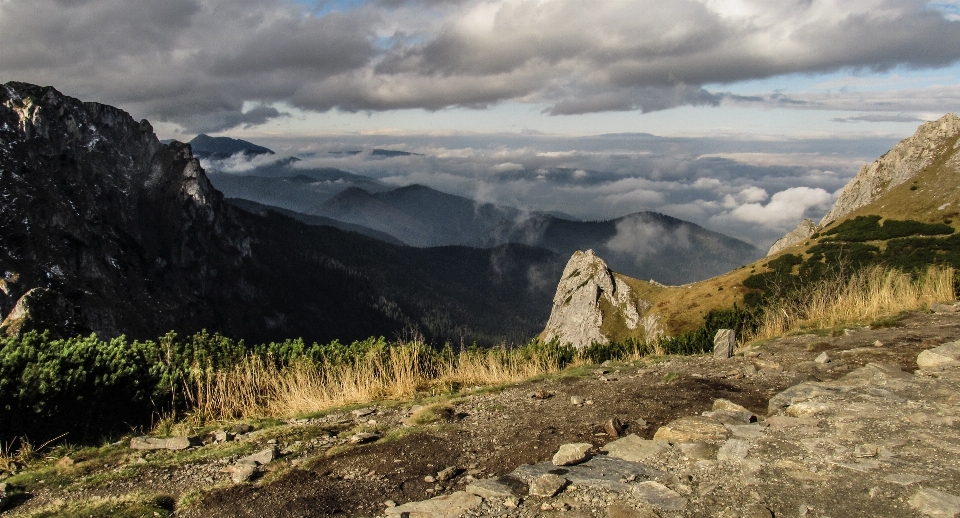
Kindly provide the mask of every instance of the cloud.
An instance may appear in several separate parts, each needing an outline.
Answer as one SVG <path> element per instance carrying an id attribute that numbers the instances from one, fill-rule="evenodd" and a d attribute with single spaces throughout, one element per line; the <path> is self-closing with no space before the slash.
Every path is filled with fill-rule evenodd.
<path id="1" fill-rule="evenodd" d="M 586 3 L 578 0 L 382 0 L 354 3 L 343 9 L 312 9 L 305 3 L 292 0 L 35 0 L 0 2 L 0 67 L 4 79 L 55 85 L 69 95 L 119 105 L 139 116 L 180 125 L 186 131 L 208 131 L 261 123 L 284 115 L 283 106 L 315 111 L 331 110 L 360 111 L 412 108 L 485 107 L 505 101 L 536 104 L 554 116 L 628 110 L 647 112 L 689 105 L 750 104 L 892 113 L 942 110 L 944 99 L 956 105 L 960 97 L 954 85 L 923 89 L 929 96 L 924 100 L 908 89 L 896 92 L 861 91 L 737 94 L 711 90 L 721 85 L 788 74 L 814 74 L 844 70 L 865 71 L 946 66 L 960 60 L 960 25 L 954 21 L 957 6 L 943 1 L 930 8 L 925 0 L 868 0 L 857 2 L 726 0 L 618 0 Z"/>
<path id="2" fill-rule="evenodd" d="M 822 188 L 801 187 L 790 187 L 774 194 L 766 204 L 748 200 L 744 203 L 733 202 L 725 205 L 725 211 L 710 216 L 709 221 L 721 227 L 728 227 L 732 224 L 746 224 L 754 227 L 759 235 L 768 236 L 781 236 L 793 228 L 805 217 L 822 214 L 832 205 L 834 198 L 831 193 Z"/>
<path id="3" fill-rule="evenodd" d="M 854 122 L 900 122 L 911 123 L 924 122 L 924 120 L 915 116 L 903 114 L 866 114 L 858 116 L 845 118 L 834 118 L 830 121 L 843 123 Z"/>

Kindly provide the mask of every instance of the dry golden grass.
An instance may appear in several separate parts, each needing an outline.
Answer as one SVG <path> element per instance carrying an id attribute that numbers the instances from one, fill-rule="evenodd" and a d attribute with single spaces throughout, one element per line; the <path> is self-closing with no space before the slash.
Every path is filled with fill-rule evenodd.
<path id="1" fill-rule="evenodd" d="M 288 416 L 313 413 L 332 408 L 381 400 L 398 400 L 413 397 L 417 392 L 433 387 L 440 387 L 447 390 L 457 386 L 495 385 L 519 381 L 560 370 L 558 359 L 547 354 L 523 355 L 514 350 L 504 348 L 464 351 L 438 366 L 422 342 L 398 344 L 390 348 L 388 355 L 371 354 L 348 365 L 325 366 L 306 359 L 281 367 L 252 355 L 231 369 L 218 371 L 210 369 L 195 373 L 196 384 L 188 388 L 190 410 L 187 421 L 193 424 L 238 419 Z"/>
<path id="2" fill-rule="evenodd" d="M 916 277 L 898 270 L 879 266 L 864 269 L 848 278 L 839 277 L 819 282 L 805 289 L 797 298 L 776 302 L 765 311 L 761 325 L 755 334 L 745 338 L 749 340 L 778 337 L 801 329 L 824 329 L 843 324 L 868 322 L 907 311 L 913 311 L 927 308 L 932 303 L 948 301 L 955 298 L 953 285 L 954 269 L 932 266 Z"/>

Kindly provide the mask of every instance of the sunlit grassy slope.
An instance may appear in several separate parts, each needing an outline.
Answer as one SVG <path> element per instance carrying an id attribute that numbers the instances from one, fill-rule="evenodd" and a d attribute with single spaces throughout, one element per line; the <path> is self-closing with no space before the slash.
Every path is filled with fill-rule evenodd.
<path id="1" fill-rule="evenodd" d="M 766 264 L 786 254 L 797 255 L 805 259 L 810 257 L 810 248 L 829 239 L 821 234 L 859 216 L 878 215 L 884 220 L 911 220 L 927 223 L 947 224 L 955 229 L 960 229 L 960 139 L 956 137 L 945 141 L 941 148 L 925 150 L 938 156 L 934 161 L 910 180 L 892 188 L 873 202 L 827 225 L 817 237 L 801 242 L 778 253 L 711 279 L 676 287 L 663 286 L 622 276 L 640 298 L 654 304 L 646 315 L 655 314 L 659 316 L 667 334 L 674 335 L 680 332 L 691 330 L 702 324 L 704 316 L 712 309 L 723 309 L 744 304 L 744 294 L 750 291 L 742 283 L 752 274 L 768 271 Z M 882 251 L 886 250 L 889 241 L 869 241 L 865 244 L 875 246 Z M 611 330 L 615 324 L 606 324 Z M 947 239 L 947 235 L 935 239 Z"/>

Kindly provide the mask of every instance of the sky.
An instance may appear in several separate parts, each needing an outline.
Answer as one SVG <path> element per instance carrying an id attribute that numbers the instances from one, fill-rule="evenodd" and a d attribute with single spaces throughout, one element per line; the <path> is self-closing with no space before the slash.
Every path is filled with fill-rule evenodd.
<path id="1" fill-rule="evenodd" d="M 398 185 L 417 182 L 465 196 L 537 210 L 557 210 L 585 219 L 608 218 L 642 210 L 662 211 L 765 247 L 804 218 L 821 216 L 861 165 L 872 161 L 923 123 L 960 108 L 960 0 L 670 0 L 162 0 L 0 0 L 0 82 L 15 80 L 54 86 L 73 97 L 115 105 L 152 122 L 160 137 L 187 140 L 201 132 L 247 139 L 304 159 L 304 166 L 336 166 Z M 355 156 L 335 155 L 329 151 L 375 147 L 406 150 L 420 155 L 384 159 L 364 153 Z"/>

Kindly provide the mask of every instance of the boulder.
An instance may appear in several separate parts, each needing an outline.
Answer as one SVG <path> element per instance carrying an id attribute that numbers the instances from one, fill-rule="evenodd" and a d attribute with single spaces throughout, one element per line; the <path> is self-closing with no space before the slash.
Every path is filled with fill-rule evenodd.
<path id="1" fill-rule="evenodd" d="M 457 518 L 482 504 L 482 498 L 463 491 L 459 491 L 448 495 L 439 496 L 425 501 L 413 502 L 394 507 L 390 507 L 385 510 L 386 516 L 402 516 L 408 518 Z"/>
<path id="2" fill-rule="evenodd" d="M 960 342 L 952 342 L 921 352 L 917 358 L 917 364 L 920 369 L 930 370 L 931 369 L 937 369 L 950 366 L 960 365 Z"/>
<path id="3" fill-rule="evenodd" d="M 714 340 L 714 357 L 720 359 L 732 358 L 736 344 L 736 334 L 734 330 L 728 329 L 719 329 L 715 335 Z"/>
<path id="4" fill-rule="evenodd" d="M 552 459 L 554 466 L 567 466 L 582 463 L 590 458 L 589 450 L 593 447 L 591 443 L 572 443 L 562 445 Z"/>
<path id="5" fill-rule="evenodd" d="M 678 419 L 660 427 L 654 436 L 654 440 L 666 441 L 672 444 L 677 443 L 703 442 L 718 443 L 726 440 L 730 435 L 730 431 L 720 422 L 711 418 L 700 416 L 691 416 Z"/>
<path id="6" fill-rule="evenodd" d="M 567 479 L 555 474 L 547 473 L 533 480 L 529 487 L 529 495 L 548 498 L 552 497 L 559 493 L 569 482 Z"/>
<path id="7" fill-rule="evenodd" d="M 640 462 L 658 455 L 669 449 L 669 445 L 666 441 L 645 440 L 634 434 L 631 434 L 618 440 L 606 444 L 602 449 L 611 457 L 634 462 Z"/>
<path id="8" fill-rule="evenodd" d="M 188 448 L 194 444 L 194 440 L 190 437 L 183 436 L 179 437 L 160 438 L 156 437 L 147 437 L 135 437 L 131 439 L 130 446 L 132 449 L 145 450 L 182 450 Z"/>

